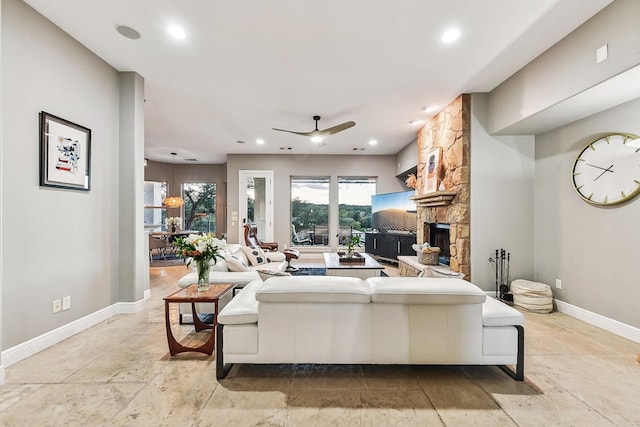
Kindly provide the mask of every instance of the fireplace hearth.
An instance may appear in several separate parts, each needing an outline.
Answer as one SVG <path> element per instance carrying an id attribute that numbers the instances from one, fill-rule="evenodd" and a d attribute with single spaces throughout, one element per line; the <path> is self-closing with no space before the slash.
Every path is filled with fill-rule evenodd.
<path id="1" fill-rule="evenodd" d="M 446 265 L 450 265 L 450 224 L 444 223 L 424 223 L 424 240 L 428 242 L 431 246 L 440 248 L 440 257 L 439 262 Z"/>

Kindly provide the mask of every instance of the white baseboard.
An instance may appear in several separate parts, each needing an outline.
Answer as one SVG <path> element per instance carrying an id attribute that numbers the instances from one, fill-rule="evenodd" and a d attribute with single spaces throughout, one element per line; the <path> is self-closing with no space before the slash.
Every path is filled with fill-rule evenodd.
<path id="1" fill-rule="evenodd" d="M 589 311 L 554 298 L 558 311 L 588 323 L 640 344 L 640 329 Z"/>
<path id="2" fill-rule="evenodd" d="M 68 338 L 118 314 L 133 314 L 142 310 L 146 301 L 150 298 L 150 290 L 144 291 L 144 299 L 136 302 L 120 302 L 104 308 L 39 336 L 2 351 L 0 358 L 1 363 L 0 368 L 0 384 L 4 384 L 4 368 L 12 365 Z"/>

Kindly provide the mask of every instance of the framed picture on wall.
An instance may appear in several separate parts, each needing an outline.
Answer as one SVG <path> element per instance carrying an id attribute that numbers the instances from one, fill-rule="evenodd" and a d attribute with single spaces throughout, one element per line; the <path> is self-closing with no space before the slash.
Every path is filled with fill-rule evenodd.
<path id="1" fill-rule="evenodd" d="M 90 166 L 91 130 L 87 128 L 42 111 L 40 115 L 40 186 L 52 187 L 83 191 L 90 191 Z"/>
<path id="2" fill-rule="evenodd" d="M 439 174 L 441 159 L 441 147 L 437 147 L 427 153 L 426 160 L 426 164 L 424 172 L 423 194 L 428 194 L 434 192 L 438 189 L 438 184 Z"/>

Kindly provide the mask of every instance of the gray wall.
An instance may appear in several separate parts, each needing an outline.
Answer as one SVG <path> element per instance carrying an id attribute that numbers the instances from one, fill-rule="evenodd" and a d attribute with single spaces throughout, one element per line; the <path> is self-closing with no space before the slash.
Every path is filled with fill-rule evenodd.
<path id="1" fill-rule="evenodd" d="M 534 114 L 544 110 L 640 63 L 640 32 L 637 28 L 640 21 L 640 0 L 616 0 L 577 29 L 497 87 L 490 94 L 488 131 L 508 133 L 508 127 Z M 609 44 L 609 59 L 596 65 L 596 49 L 605 44 Z"/>
<path id="2" fill-rule="evenodd" d="M 290 155 L 231 155 L 227 156 L 227 180 L 228 184 L 227 201 L 227 221 L 228 238 L 230 242 L 237 242 L 240 225 L 231 221 L 231 212 L 239 210 L 238 192 L 239 170 L 274 170 L 274 215 L 275 223 L 274 238 L 282 246 L 289 245 L 291 240 L 290 219 L 290 176 L 331 176 L 331 200 L 337 207 L 337 177 L 342 176 L 378 176 L 377 192 L 382 193 L 402 191 L 402 186 L 395 177 L 396 156 L 358 156 Z M 337 212 L 330 211 L 330 222 L 333 213 L 337 219 Z"/>
<path id="3" fill-rule="evenodd" d="M 416 166 L 418 162 L 418 155 L 417 138 L 416 138 L 402 149 L 396 154 L 396 175 L 400 174 Z"/>
<path id="4" fill-rule="evenodd" d="M 571 170 L 576 157 L 583 147 L 604 132 L 625 132 L 640 135 L 640 99 L 627 103 L 536 137 L 535 219 L 536 269 L 537 280 L 550 284 L 558 299 L 635 327 L 640 327 L 640 318 L 638 314 L 640 266 L 638 255 L 640 251 L 640 198 L 636 198 L 628 203 L 607 208 L 595 207 L 585 202 L 576 194 L 571 181 Z M 555 289 L 555 278 L 562 279 L 562 290 Z"/>
<path id="5" fill-rule="evenodd" d="M 534 136 L 491 136 L 487 130 L 488 94 L 472 94 L 470 152 L 471 150 L 471 222 L 470 226 L 471 238 L 471 281 L 485 290 L 495 290 L 495 271 L 488 259 L 495 256 L 495 249 L 504 249 L 511 253 L 510 279 L 522 278 L 530 280 L 534 278 L 533 204 L 534 196 Z"/>
<path id="6" fill-rule="evenodd" d="M 145 171 L 145 180 L 150 181 L 168 182 L 168 187 L 169 195 L 179 194 L 182 183 L 197 182 L 216 183 L 216 234 L 219 236 L 226 233 L 226 164 L 172 164 L 152 161 L 148 161 Z M 180 208 L 169 208 L 167 211 L 167 216 L 182 216 Z"/>
<path id="7" fill-rule="evenodd" d="M 142 223 L 123 241 L 119 234 L 119 213 L 134 209 L 133 204 L 143 204 L 133 197 L 126 203 L 121 200 L 118 188 L 122 171 L 119 164 L 119 73 L 20 0 L 2 0 L 2 7 L 2 146 L 2 220 L 0 233 L 2 241 L 2 350 L 14 346 L 102 309 L 120 300 L 118 246 L 135 244 L 138 232 L 142 233 Z M 80 192 L 39 187 L 39 150 L 38 113 L 43 110 L 92 129 L 91 192 Z M 71 309 L 52 315 L 52 300 L 71 295 Z"/>

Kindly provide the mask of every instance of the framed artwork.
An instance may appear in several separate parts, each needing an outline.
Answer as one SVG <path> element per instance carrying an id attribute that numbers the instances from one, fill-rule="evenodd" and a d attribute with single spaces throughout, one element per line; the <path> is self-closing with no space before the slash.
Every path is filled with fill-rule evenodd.
<path id="1" fill-rule="evenodd" d="M 423 194 L 428 194 L 436 191 L 438 188 L 439 173 L 441 160 L 441 147 L 437 147 L 428 152 L 426 158 L 426 164 L 424 172 Z"/>
<path id="2" fill-rule="evenodd" d="M 87 128 L 42 111 L 40 115 L 40 186 L 53 187 L 83 191 L 90 191 L 90 166 L 91 130 Z"/>

